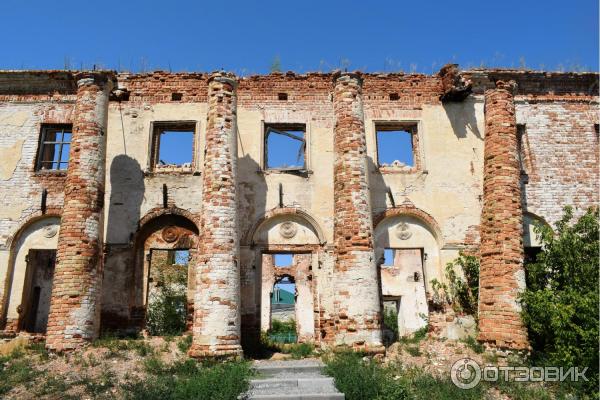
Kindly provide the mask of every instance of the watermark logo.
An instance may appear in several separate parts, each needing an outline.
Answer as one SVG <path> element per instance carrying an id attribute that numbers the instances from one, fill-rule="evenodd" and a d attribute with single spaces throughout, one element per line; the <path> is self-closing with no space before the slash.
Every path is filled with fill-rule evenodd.
<path id="1" fill-rule="evenodd" d="M 470 389 L 475 387 L 480 381 L 491 382 L 496 382 L 502 380 L 507 381 L 512 380 L 516 382 L 560 382 L 569 380 L 576 382 L 581 380 L 588 381 L 585 375 L 588 368 L 571 367 L 567 368 L 554 366 L 538 367 L 493 366 L 485 366 L 482 368 L 478 363 L 471 359 L 467 358 L 463 358 L 456 361 L 451 368 L 451 379 L 454 384 L 461 389 Z"/>
<path id="2" fill-rule="evenodd" d="M 451 369 L 451 380 L 456 386 L 462 389 L 470 389 L 476 386 L 481 381 L 481 368 L 475 361 L 468 358 L 463 358 L 454 363 Z"/>

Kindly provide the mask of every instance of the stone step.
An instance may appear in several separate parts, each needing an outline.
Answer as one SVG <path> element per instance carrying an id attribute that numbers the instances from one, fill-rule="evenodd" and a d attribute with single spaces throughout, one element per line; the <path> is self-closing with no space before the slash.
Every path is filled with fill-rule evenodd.
<path id="1" fill-rule="evenodd" d="M 255 362 L 253 368 L 261 375 L 271 375 L 294 374 L 316 374 L 320 375 L 324 366 L 324 364 L 319 360 L 310 359 L 306 360 L 269 361 L 263 361 Z"/>
<path id="2" fill-rule="evenodd" d="M 315 393 L 313 394 L 272 394 L 256 395 L 252 395 L 247 399 L 252 400 L 344 400 L 345 396 L 340 393 Z"/>
<path id="3" fill-rule="evenodd" d="M 289 400 L 342 400 L 346 397 L 335 388 L 333 378 L 323 375 L 322 370 L 324 366 L 319 360 L 307 360 L 271 361 L 256 361 L 253 368 L 259 375 L 250 381 L 250 389 L 243 398 L 251 400 L 272 400 L 276 399 Z"/>
<path id="4" fill-rule="evenodd" d="M 299 390 L 310 390 L 315 392 L 336 391 L 333 378 L 327 377 L 317 377 L 315 378 L 304 378 L 262 379 L 254 379 L 250 381 L 250 386 L 252 390 L 271 389 L 277 388 Z"/>

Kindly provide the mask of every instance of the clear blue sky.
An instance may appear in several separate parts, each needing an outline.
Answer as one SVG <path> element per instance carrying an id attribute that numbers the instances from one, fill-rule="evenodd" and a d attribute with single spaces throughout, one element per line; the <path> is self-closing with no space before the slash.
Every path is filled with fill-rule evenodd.
<path id="1" fill-rule="evenodd" d="M 159 69 L 178 71 L 209 71 L 222 68 L 243 75 L 268 72 L 275 57 L 279 57 L 282 69 L 303 72 L 344 67 L 369 71 L 414 71 L 430 73 L 448 61 L 457 62 L 464 68 L 480 65 L 518 67 L 522 64 L 538 69 L 598 69 L 598 0 L 557 1 L 553 0 L 451 1 L 295 1 L 165 1 L 135 0 L 77 1 L 3 0 L 0 16 L 1 46 L 0 69 L 62 69 L 66 64 L 72 68 L 89 68 L 96 64 L 106 68 L 137 71 Z"/>

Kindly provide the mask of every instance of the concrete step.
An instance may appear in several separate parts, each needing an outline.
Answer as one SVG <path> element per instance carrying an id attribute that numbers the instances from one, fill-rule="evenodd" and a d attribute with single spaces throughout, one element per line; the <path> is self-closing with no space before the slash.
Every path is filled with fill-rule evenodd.
<path id="1" fill-rule="evenodd" d="M 250 389 L 243 398 L 250 400 L 272 400 L 276 399 L 289 400 L 342 400 L 346 397 L 335 388 L 333 378 L 323 375 L 322 370 L 324 366 L 319 360 L 312 360 L 267 361 L 255 361 L 254 368 L 259 375 L 250 381 Z"/>
<path id="2" fill-rule="evenodd" d="M 307 359 L 303 360 L 270 361 L 258 361 L 254 363 L 254 368 L 259 374 L 264 375 L 298 374 L 321 374 L 324 365 L 320 360 L 312 359 Z"/>
<path id="3" fill-rule="evenodd" d="M 345 396 L 340 393 L 333 393 L 329 394 L 323 393 L 317 394 L 274 394 L 254 395 L 250 395 L 252 396 L 247 398 L 250 400 L 344 400 Z"/>
<path id="4" fill-rule="evenodd" d="M 294 390 L 310 390 L 316 392 L 322 392 L 331 391 L 335 392 L 335 387 L 333 379 L 329 377 L 320 377 L 316 378 L 304 378 L 296 379 L 298 378 L 276 379 L 254 379 L 250 381 L 250 386 L 252 390 L 270 389 L 278 388 Z"/>

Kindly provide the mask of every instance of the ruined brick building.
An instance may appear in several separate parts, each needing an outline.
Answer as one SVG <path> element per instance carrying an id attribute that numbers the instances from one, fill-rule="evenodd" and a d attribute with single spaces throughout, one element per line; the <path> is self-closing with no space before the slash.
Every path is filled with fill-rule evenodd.
<path id="1" fill-rule="evenodd" d="M 519 317 L 517 294 L 524 284 L 523 259 L 540 248 L 531 229 L 535 221 L 553 224 L 568 204 L 580 211 L 598 202 L 598 75 L 594 73 L 551 73 L 509 70 L 473 70 L 461 72 L 451 64 L 436 74 L 291 73 L 241 77 L 225 73 L 137 73 L 46 71 L 0 71 L 0 323 L 5 335 L 18 330 L 45 334 L 48 348 L 60 351 L 74 348 L 94 338 L 101 330 L 138 331 L 143 328 L 154 261 L 166 252 L 183 252 L 189 259 L 187 290 L 193 343 L 191 356 L 236 355 L 269 327 L 269 302 L 274 283 L 283 277 L 296 283 L 296 317 L 299 340 L 326 345 L 346 344 L 369 351 L 382 351 L 382 309 L 384 302 L 398 308 L 400 332 L 412 332 L 425 324 L 432 279 L 444 280 L 444 264 L 455 259 L 462 248 L 481 255 L 480 302 L 480 339 L 502 348 L 527 348 L 527 335 Z M 277 265 L 274 260 L 278 253 L 294 254 L 291 266 Z M 164 159 L 166 145 L 177 148 L 177 160 Z"/>

